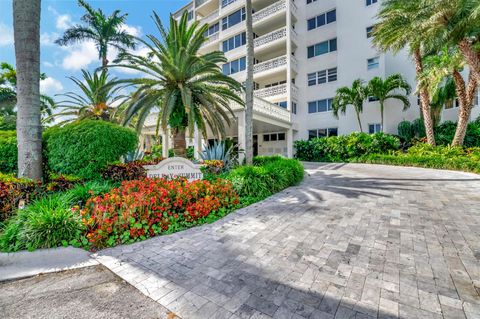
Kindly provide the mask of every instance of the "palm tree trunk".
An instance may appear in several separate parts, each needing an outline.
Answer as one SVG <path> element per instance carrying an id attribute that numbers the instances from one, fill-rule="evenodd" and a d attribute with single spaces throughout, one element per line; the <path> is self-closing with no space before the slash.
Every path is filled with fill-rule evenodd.
<path id="1" fill-rule="evenodd" d="M 182 157 L 186 158 L 186 148 L 187 150 L 186 143 L 186 134 L 185 129 L 177 128 L 175 128 L 174 131 L 173 141 L 174 145 L 174 152 L 175 156 Z"/>
<path id="2" fill-rule="evenodd" d="M 430 110 L 430 99 L 428 91 L 426 88 L 420 89 L 420 94 L 421 106 L 420 106 L 423 116 L 426 134 L 428 144 L 435 146 L 434 128 Z M 423 71 L 423 66 L 421 53 L 418 47 L 414 52 L 414 59 L 416 70 L 417 77 L 420 76 Z"/>
<path id="3" fill-rule="evenodd" d="M 357 109 L 356 111 L 357 121 L 358 121 L 360 132 L 364 133 L 363 132 L 363 131 L 360 115 L 360 113 Z"/>
<path id="4" fill-rule="evenodd" d="M 459 44 L 459 48 L 468 64 L 474 77 L 478 84 L 479 82 L 480 84 L 480 54 L 475 51 L 468 39 L 463 39 Z"/>
<path id="5" fill-rule="evenodd" d="M 103 56 L 102 54 L 102 68 L 106 68 L 108 64 L 109 61 L 108 60 L 106 56 L 106 52 Z"/>
<path id="6" fill-rule="evenodd" d="M 461 74 L 456 70 L 453 73 L 453 78 L 455 82 L 456 90 L 460 106 L 458 117 L 457 126 L 455 134 L 452 143 L 453 146 L 462 146 L 464 141 L 469 120 L 470 120 L 471 110 L 473 105 L 473 101 L 476 91 L 477 83 L 474 76 L 470 72 L 468 87 L 468 91 L 465 86 L 465 82 Z"/>
<path id="7" fill-rule="evenodd" d="M 252 6 L 252 0 L 246 0 L 246 41 L 247 51 L 246 60 L 247 76 L 245 84 L 245 102 L 246 106 L 245 117 L 245 138 L 246 148 L 245 153 L 247 166 L 253 164 L 253 105 L 254 101 L 253 90 L 254 47 L 253 38 Z"/>
<path id="8" fill-rule="evenodd" d="M 14 37 L 17 74 L 17 134 L 18 156 L 18 176 L 39 180 L 42 178 L 42 137 L 41 114 L 39 84 L 40 74 L 40 20 L 41 0 L 13 0 L 13 7 Z"/>
<path id="9" fill-rule="evenodd" d="M 381 120 L 381 128 L 382 132 L 385 132 L 384 127 L 384 101 L 381 100 L 380 102 L 380 106 Z"/>

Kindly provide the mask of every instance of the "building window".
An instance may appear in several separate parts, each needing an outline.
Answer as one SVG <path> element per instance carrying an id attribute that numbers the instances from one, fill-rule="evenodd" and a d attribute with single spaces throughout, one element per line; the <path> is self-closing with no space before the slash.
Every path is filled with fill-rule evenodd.
<path id="1" fill-rule="evenodd" d="M 189 21 L 193 19 L 193 11 L 189 11 L 188 14 L 187 20 Z"/>
<path id="2" fill-rule="evenodd" d="M 336 9 L 329 11 L 307 20 L 307 29 L 310 30 L 321 27 L 321 26 L 332 23 L 336 21 Z"/>
<path id="3" fill-rule="evenodd" d="M 366 6 L 369 6 L 378 2 L 378 0 L 366 0 Z"/>
<path id="4" fill-rule="evenodd" d="M 314 138 L 328 137 L 333 136 L 338 136 L 338 128 L 323 128 L 325 129 L 320 129 L 308 130 L 308 139 L 310 140 Z"/>
<path id="5" fill-rule="evenodd" d="M 264 134 L 263 136 L 263 140 L 264 142 L 279 141 L 285 141 L 286 139 L 286 134 L 284 133 L 274 133 L 270 134 Z"/>
<path id="6" fill-rule="evenodd" d="M 307 48 L 307 57 L 310 58 L 321 55 L 331 52 L 333 52 L 337 50 L 337 38 L 318 43 Z"/>
<path id="7" fill-rule="evenodd" d="M 279 102 L 273 103 L 283 108 L 287 108 L 288 104 L 287 101 L 283 101 Z"/>
<path id="8" fill-rule="evenodd" d="M 236 1 L 237 0 L 222 0 L 222 8 L 223 8 Z"/>
<path id="9" fill-rule="evenodd" d="M 296 102 L 292 102 L 292 106 L 291 111 L 293 114 L 297 114 L 297 104 Z"/>
<path id="10" fill-rule="evenodd" d="M 367 59 L 367 69 L 370 70 L 374 69 L 379 68 L 379 57 L 375 57 L 373 58 Z"/>
<path id="11" fill-rule="evenodd" d="M 369 96 L 368 99 L 369 102 L 376 102 L 380 100 L 376 97 L 374 96 Z"/>
<path id="12" fill-rule="evenodd" d="M 205 30 L 204 36 L 207 37 L 208 37 L 218 32 L 219 32 L 219 24 L 218 22 L 213 25 L 209 26 L 208 30 L 206 32 Z"/>
<path id="13" fill-rule="evenodd" d="M 381 126 L 381 124 L 380 123 L 376 123 L 374 124 L 369 124 L 369 134 L 372 134 L 377 133 L 382 131 Z"/>
<path id="14" fill-rule="evenodd" d="M 373 37 L 373 35 L 374 27 L 372 26 L 370 26 L 366 28 L 366 34 L 367 38 L 369 38 Z"/>
<path id="15" fill-rule="evenodd" d="M 321 100 L 308 102 L 308 113 L 315 113 L 332 111 L 333 101 L 333 99 L 323 99 Z"/>
<path id="16" fill-rule="evenodd" d="M 246 44 L 246 32 L 239 34 L 230 38 L 226 40 L 222 43 L 223 52 L 227 52 L 234 49 L 242 46 Z"/>
<path id="17" fill-rule="evenodd" d="M 229 75 L 237 73 L 246 69 L 246 59 L 247 58 L 243 57 L 242 58 L 234 60 L 230 62 L 226 63 L 222 66 L 223 73 L 226 75 Z"/>
<path id="18" fill-rule="evenodd" d="M 306 0 L 306 3 L 309 4 L 316 1 L 318 0 Z"/>
<path id="19" fill-rule="evenodd" d="M 268 84 L 265 85 L 265 88 L 273 87 L 276 86 L 281 85 L 286 83 L 286 80 L 282 80 L 284 81 L 275 82 Z"/>
<path id="20" fill-rule="evenodd" d="M 307 74 L 307 79 L 308 86 L 311 86 L 324 83 L 337 81 L 337 68 L 333 68 L 325 70 Z"/>
<path id="21" fill-rule="evenodd" d="M 246 14 L 245 12 L 245 8 L 241 8 L 241 9 L 237 11 L 222 19 L 222 30 L 225 30 L 245 20 Z"/>

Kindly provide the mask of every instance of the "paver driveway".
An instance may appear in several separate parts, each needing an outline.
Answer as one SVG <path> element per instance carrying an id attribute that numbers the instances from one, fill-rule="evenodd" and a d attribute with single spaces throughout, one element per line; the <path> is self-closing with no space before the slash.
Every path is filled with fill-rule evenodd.
<path id="1" fill-rule="evenodd" d="M 263 202 L 238 211 L 213 224 L 127 246 L 101 251 L 97 257 L 102 263 L 146 294 L 182 318 L 386 318 L 480 318 L 480 175 L 409 168 L 351 164 L 305 164 L 309 175 L 301 185 L 279 193 Z"/>

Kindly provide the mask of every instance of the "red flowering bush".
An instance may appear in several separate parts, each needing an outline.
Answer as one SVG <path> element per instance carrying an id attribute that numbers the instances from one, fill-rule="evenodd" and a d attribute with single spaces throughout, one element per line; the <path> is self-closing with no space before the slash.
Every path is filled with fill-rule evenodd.
<path id="1" fill-rule="evenodd" d="M 25 179 L 16 178 L 8 175 L 4 175 L 0 173 L 0 221 L 5 220 L 13 214 L 21 202 L 25 204 L 42 194 L 41 183 Z"/>
<path id="2" fill-rule="evenodd" d="M 141 240 L 163 233 L 172 232 L 222 217 L 230 210 L 236 207 L 238 203 L 238 197 L 234 191 L 231 183 L 221 179 L 211 182 L 203 180 L 189 182 L 183 179 L 168 180 L 164 179 L 146 179 L 124 181 L 121 186 L 104 195 L 89 199 L 81 211 L 82 221 L 87 229 L 86 236 L 93 249 Z"/>

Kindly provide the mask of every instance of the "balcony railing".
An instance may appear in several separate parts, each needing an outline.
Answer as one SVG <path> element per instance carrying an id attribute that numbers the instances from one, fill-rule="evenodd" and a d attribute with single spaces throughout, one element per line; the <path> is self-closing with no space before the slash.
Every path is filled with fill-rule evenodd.
<path id="1" fill-rule="evenodd" d="M 208 37 L 206 41 L 203 43 L 201 47 L 204 47 L 218 40 L 219 38 L 219 34 L 218 32 Z"/>
<path id="2" fill-rule="evenodd" d="M 285 65 L 287 64 L 287 59 L 286 55 L 285 55 L 260 63 L 254 65 L 254 73 L 259 73 L 265 71 L 271 70 Z"/>
<path id="3" fill-rule="evenodd" d="M 207 24 L 208 24 L 217 18 L 218 18 L 219 14 L 219 10 L 217 9 L 208 15 L 203 18 L 202 18 L 201 22 Z"/>
<path id="4" fill-rule="evenodd" d="M 254 97 L 254 103 L 253 108 L 254 114 L 260 114 L 264 116 L 279 120 L 284 122 L 291 123 L 291 115 L 290 111 L 284 108 L 279 106 L 257 97 Z M 235 102 L 232 102 L 231 107 L 232 111 L 244 110 L 244 107 Z M 244 101 L 245 97 L 242 93 L 241 97 Z"/>
<path id="5" fill-rule="evenodd" d="M 206 2 L 210 0 L 197 0 L 195 1 L 196 7 L 198 7 L 205 3 Z"/>
<path id="6" fill-rule="evenodd" d="M 286 10 L 286 0 L 280 0 L 265 8 L 253 14 L 252 18 L 252 22 L 255 23 L 267 17 L 283 10 Z"/>
<path id="7" fill-rule="evenodd" d="M 270 97 L 280 95 L 285 95 L 287 92 L 287 85 L 286 83 L 266 88 L 260 89 L 254 91 L 254 95 L 257 97 L 262 98 Z"/>
<path id="8" fill-rule="evenodd" d="M 276 30 L 257 38 L 254 41 L 254 47 L 258 47 L 263 45 L 277 40 L 282 38 L 286 38 L 287 34 L 286 26 L 282 28 L 277 30 Z"/>
<path id="9" fill-rule="evenodd" d="M 294 97 L 298 97 L 298 87 L 294 84 L 292 82 L 291 86 L 291 90 L 293 98 Z"/>

